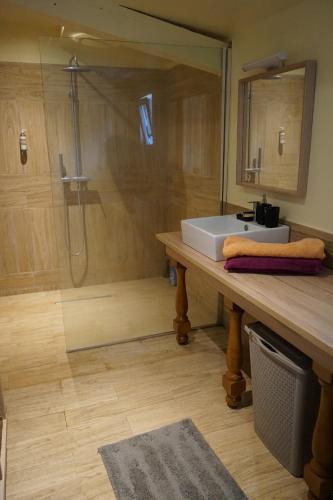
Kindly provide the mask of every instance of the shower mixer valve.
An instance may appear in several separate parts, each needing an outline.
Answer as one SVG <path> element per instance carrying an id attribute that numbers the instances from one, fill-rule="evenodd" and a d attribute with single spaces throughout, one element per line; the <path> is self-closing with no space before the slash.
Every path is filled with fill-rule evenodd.
<path id="1" fill-rule="evenodd" d="M 61 153 L 59 153 L 59 160 L 60 172 L 61 178 L 62 178 L 66 177 L 67 173 L 66 168 L 64 164 L 63 154 Z"/>

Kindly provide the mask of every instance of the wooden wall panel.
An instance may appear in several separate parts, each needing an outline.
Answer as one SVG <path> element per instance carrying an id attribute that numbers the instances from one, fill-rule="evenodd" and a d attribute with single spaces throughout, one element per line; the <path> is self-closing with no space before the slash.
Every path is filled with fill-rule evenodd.
<path id="1" fill-rule="evenodd" d="M 218 77 L 205 72 L 183 66 L 179 66 L 169 71 L 169 81 L 165 97 L 165 104 L 167 112 L 167 143 L 166 147 L 167 161 L 168 211 L 168 230 L 179 230 L 181 219 L 199 216 L 214 215 L 219 214 L 220 156 L 220 149 L 221 131 L 220 127 L 221 91 L 221 83 Z"/>
<path id="2" fill-rule="evenodd" d="M 169 231 L 180 230 L 180 221 L 187 218 L 207 216 L 219 214 L 220 196 L 219 192 L 220 180 L 220 154 L 221 132 L 220 116 L 221 104 L 221 80 L 217 76 L 185 66 L 177 66 L 169 71 L 168 85 L 164 93 L 166 116 L 166 160 L 167 182 L 167 227 Z M 218 321 L 218 293 L 207 283 L 189 273 L 187 279 L 191 295 L 199 303 L 205 303 L 211 311 L 215 311 L 215 321 Z"/>
<path id="3" fill-rule="evenodd" d="M 55 196 L 59 208 L 57 221 L 60 255 L 61 286 L 71 288 L 73 284 L 89 285 L 164 275 L 166 264 L 163 249 L 155 238 L 155 233 L 179 229 L 181 218 L 219 214 L 219 185 L 220 167 L 219 158 L 220 136 L 220 80 L 216 76 L 181 66 L 168 71 L 119 69 L 89 73 L 79 80 L 81 142 L 84 174 L 92 177 L 84 196 L 87 237 L 87 249 L 79 256 L 69 258 L 64 243 L 64 229 L 63 206 L 66 200 L 71 221 L 71 235 L 74 249 L 80 248 L 80 221 L 75 193 L 67 185 L 65 193 L 59 179 L 58 153 L 62 151 L 68 172 L 72 174 L 74 161 L 68 99 L 69 77 L 58 68 L 45 67 L 46 95 L 46 108 L 53 118 L 49 132 L 53 147 L 50 153 Z M 140 126 L 137 99 L 149 93 L 153 93 L 153 114 L 154 146 L 142 145 L 139 132 Z M 189 273 L 188 285 L 196 303 L 205 303 L 213 311 L 212 322 L 217 320 L 217 293 Z"/>
<path id="4" fill-rule="evenodd" d="M 66 226 L 64 216 L 66 210 L 69 222 L 72 247 L 74 251 L 80 248 L 82 241 L 82 227 L 75 185 L 64 185 L 60 182 L 59 161 L 58 154 L 62 153 L 68 176 L 75 174 L 75 163 L 70 109 L 68 97 L 69 75 L 56 66 L 46 66 L 43 70 L 45 89 L 45 106 L 50 152 L 54 199 L 57 208 L 56 225 L 60 262 L 60 284 L 62 288 L 71 288 L 73 284 L 88 285 L 155 276 L 159 276 L 165 272 L 165 262 L 163 250 L 155 239 L 155 233 L 165 230 L 165 198 L 166 176 L 162 149 L 164 145 L 159 128 L 159 117 L 160 87 L 163 81 L 161 70 L 119 69 L 101 69 L 78 76 L 80 134 L 83 173 L 91 178 L 80 195 L 84 206 L 86 237 L 85 250 L 78 256 L 69 257 L 65 242 Z M 139 99 L 149 93 L 153 93 L 154 146 L 143 145 L 140 136 Z"/>
<path id="5" fill-rule="evenodd" d="M 0 294 L 4 295 L 57 288 L 57 259 L 55 242 L 50 175 L 45 128 L 41 74 L 39 66 L 32 64 L 0 63 L 0 238 Z M 28 160 L 25 166 L 21 164 L 19 150 L 19 133 L 21 128 L 27 128 L 28 146 Z"/>
<path id="6" fill-rule="evenodd" d="M 0 65 L 0 213 L 1 254 L 0 259 L 0 294 L 7 294 L 86 285 L 164 275 L 167 269 L 163 249 L 154 237 L 156 233 L 179 228 L 180 220 L 185 217 L 219 213 L 219 139 L 220 83 L 214 75 L 181 66 L 166 71 L 123 68 L 102 68 L 79 77 L 80 131 L 84 174 L 92 178 L 82 193 L 87 237 L 85 249 L 80 256 L 69 256 L 66 246 L 65 209 L 70 221 L 70 233 L 73 249 L 78 249 L 81 242 L 81 224 L 74 185 L 60 183 L 59 153 L 63 154 L 68 175 L 74 174 L 74 147 L 69 98 L 69 74 L 62 71 L 62 66 L 44 66 L 42 76 L 38 65 L 4 63 Z M 139 98 L 149 93 L 153 93 L 153 114 L 154 146 L 143 145 L 140 137 Z M 29 152 L 27 165 L 21 165 L 18 146 L 19 128 L 27 128 Z M 198 290 L 197 299 L 206 300 Z"/>

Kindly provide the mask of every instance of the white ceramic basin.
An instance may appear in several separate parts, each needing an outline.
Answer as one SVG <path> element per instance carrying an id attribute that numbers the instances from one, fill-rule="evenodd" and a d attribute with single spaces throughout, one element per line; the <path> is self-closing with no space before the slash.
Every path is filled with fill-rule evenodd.
<path id="1" fill-rule="evenodd" d="M 238 220 L 235 215 L 227 215 L 225 216 L 217 216 L 189 219 L 181 221 L 182 237 L 183 242 L 199 252 L 209 257 L 215 261 L 224 260 L 223 251 L 223 244 L 226 237 L 232 235 L 243 236 L 260 242 L 285 243 L 289 242 L 289 227 L 285 225 L 280 225 L 275 228 L 267 228 L 254 222 L 246 222 Z"/>

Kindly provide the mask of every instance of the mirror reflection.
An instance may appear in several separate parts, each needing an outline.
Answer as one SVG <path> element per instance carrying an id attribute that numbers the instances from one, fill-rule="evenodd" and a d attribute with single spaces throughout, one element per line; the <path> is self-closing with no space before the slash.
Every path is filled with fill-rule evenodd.
<path id="1" fill-rule="evenodd" d="M 282 189 L 297 190 L 300 150 L 305 76 L 305 67 L 283 73 L 272 75 L 249 82 L 248 86 L 247 115 L 248 122 L 247 133 L 247 158 L 243 175 L 243 181 L 265 186 L 272 186 Z"/>

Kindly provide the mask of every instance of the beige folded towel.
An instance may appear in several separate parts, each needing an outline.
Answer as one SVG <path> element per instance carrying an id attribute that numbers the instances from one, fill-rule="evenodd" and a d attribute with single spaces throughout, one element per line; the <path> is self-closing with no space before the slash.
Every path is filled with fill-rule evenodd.
<path id="1" fill-rule="evenodd" d="M 302 258 L 321 259 L 322 261 L 325 257 L 325 247 L 324 242 L 316 238 L 306 238 L 295 242 L 287 243 L 265 243 L 257 242 L 248 238 L 236 236 L 228 236 L 224 242 L 223 252 L 226 259 L 238 256 L 252 256 L 275 257 Z"/>

